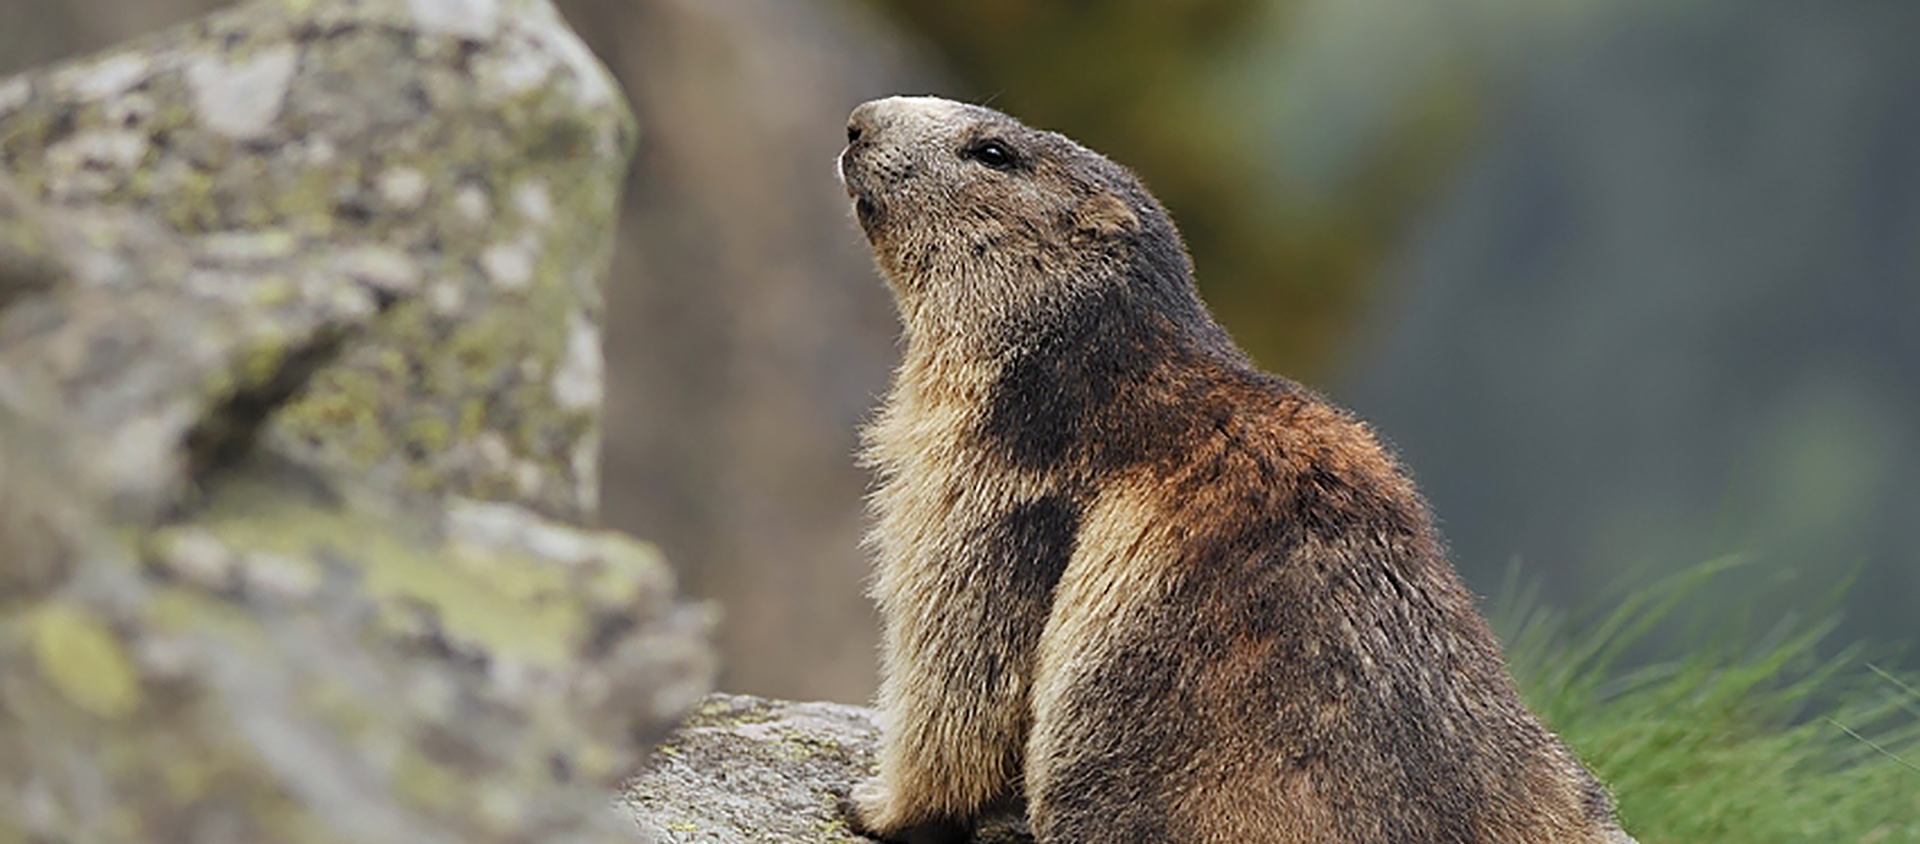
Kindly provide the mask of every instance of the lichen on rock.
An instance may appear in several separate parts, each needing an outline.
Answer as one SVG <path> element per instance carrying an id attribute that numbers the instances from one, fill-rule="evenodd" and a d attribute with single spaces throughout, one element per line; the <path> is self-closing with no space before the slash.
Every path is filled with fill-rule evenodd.
<path id="1" fill-rule="evenodd" d="M 341 256 L 332 271 L 356 275 L 391 305 L 360 340 L 313 376 L 303 397 L 274 416 L 268 435 L 329 465 L 375 474 L 423 491 L 456 490 L 490 499 L 518 501 L 560 518 L 578 519 L 594 510 L 598 409 L 569 384 L 571 327 L 598 323 L 618 187 L 636 130 L 610 79 L 544 0 L 367 0 L 360 2 L 254 2 L 111 53 L 10 79 L 0 105 L 0 164 L 27 192 L 54 208 L 111 206 L 137 210 L 228 260 L 271 260 L 323 240 Z"/>
<path id="2" fill-rule="evenodd" d="M 843 805 L 854 784 L 873 773 L 879 731 L 872 709 L 829 703 L 798 703 L 716 693 L 708 697 L 655 752 L 646 773 L 628 787 L 625 801 L 642 829 L 658 840 L 678 844 L 747 844 L 770 841 L 816 844 L 868 844 L 873 840 L 854 833 L 846 824 Z M 978 844 L 1032 844 L 1019 806 L 1009 805 L 983 820 L 973 839 Z"/>
<path id="3" fill-rule="evenodd" d="M 612 806 L 615 787 L 711 683 L 710 609 L 676 602 L 671 573 L 650 545 L 577 525 L 592 518 L 600 390 L 598 285 L 632 121 L 605 77 L 544 0 L 288 0 L 250 3 L 106 54 L 0 81 L 0 843 L 48 840 L 190 842 L 619 842 L 635 836 Z"/>
<path id="4" fill-rule="evenodd" d="M 614 786 L 636 770 L 645 745 L 697 698 L 711 678 L 704 610 L 673 605 L 671 579 L 651 549 L 620 537 L 557 525 L 511 505 L 398 503 L 363 490 L 337 489 L 303 467 L 262 460 L 234 467 L 192 519 L 148 531 L 133 548 L 108 543 L 82 556 L 59 591 L 0 616 L 0 841 L 18 835 L 151 841 L 612 842 L 631 838 L 607 805 Z M 471 527 L 475 506 L 523 527 L 519 534 Z"/>

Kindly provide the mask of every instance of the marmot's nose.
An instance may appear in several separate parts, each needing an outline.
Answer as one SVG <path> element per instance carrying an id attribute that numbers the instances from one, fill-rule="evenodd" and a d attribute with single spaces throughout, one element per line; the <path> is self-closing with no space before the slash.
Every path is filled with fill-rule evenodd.
<path id="1" fill-rule="evenodd" d="M 847 127 L 847 140 L 850 147 L 865 142 L 870 143 L 874 141 L 879 127 L 880 109 L 881 101 L 871 101 L 862 104 L 855 108 L 850 115 Z"/>

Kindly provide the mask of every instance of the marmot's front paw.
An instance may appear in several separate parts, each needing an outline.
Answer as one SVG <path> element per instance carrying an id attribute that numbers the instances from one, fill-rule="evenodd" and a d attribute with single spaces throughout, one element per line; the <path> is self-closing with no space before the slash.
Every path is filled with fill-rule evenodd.
<path id="1" fill-rule="evenodd" d="M 858 834 L 897 844 L 962 844 L 971 838 L 970 824 L 948 819 L 903 823 L 898 822 L 890 790 L 880 778 L 874 777 L 861 782 L 842 805 L 842 810 L 850 827 Z"/>

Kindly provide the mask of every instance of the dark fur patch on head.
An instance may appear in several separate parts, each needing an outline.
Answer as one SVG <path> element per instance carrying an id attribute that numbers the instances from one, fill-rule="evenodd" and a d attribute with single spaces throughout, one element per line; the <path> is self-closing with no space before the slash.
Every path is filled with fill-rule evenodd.
<path id="1" fill-rule="evenodd" d="M 1206 397 L 1219 377 L 1249 374 L 1244 357 L 1206 311 L 1190 281 L 1191 267 L 1172 224 L 1126 171 L 1112 168 L 1120 187 L 1101 191 L 1081 209 L 1090 217 L 1075 224 L 1091 226 L 1075 248 L 1105 256 L 1086 265 L 1110 267 L 1106 272 L 1075 278 L 1027 308 L 1016 320 L 996 328 L 1003 357 L 981 430 L 1014 467 L 1070 471 L 1090 478 L 1132 463 L 1168 457 L 1178 452 L 1197 426 L 1195 411 L 1226 404 Z"/>

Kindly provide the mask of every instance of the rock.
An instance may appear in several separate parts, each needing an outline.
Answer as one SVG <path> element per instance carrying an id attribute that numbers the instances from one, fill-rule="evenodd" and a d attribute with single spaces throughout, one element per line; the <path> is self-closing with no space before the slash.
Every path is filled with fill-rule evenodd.
<path id="1" fill-rule="evenodd" d="M 140 521 L 180 504 L 193 475 L 246 446 L 268 409 L 283 402 L 320 367 L 332 361 L 347 336 L 369 330 L 380 307 L 376 290 L 336 270 L 327 239 L 276 233 L 230 233 L 204 237 L 179 234 L 148 218 L 119 208 L 63 209 L 27 207 L 19 192 L 0 181 L 0 229 L 47 248 L 37 259 L 58 261 L 66 271 L 41 272 L 38 295 L 15 294 L 0 317 L 0 406 L 58 432 L 80 483 L 104 497 L 117 514 Z"/>
<path id="2" fill-rule="evenodd" d="M 673 576 L 650 545 L 567 522 L 591 519 L 600 394 L 598 285 L 632 121 L 604 75 L 543 0 L 291 0 L 252 3 L 108 54 L 0 82 L 0 842 L 64 840 L 183 842 L 632 842 L 635 834 L 612 806 L 616 787 L 712 682 L 711 610 L 675 602 Z"/>
<path id="3" fill-rule="evenodd" d="M 242 268 L 292 261 L 308 272 L 356 281 L 319 292 L 391 306 L 366 333 L 311 376 L 302 396 L 271 419 L 266 434 L 329 465 L 422 491 L 464 491 L 576 520 L 594 511 L 597 486 L 600 281 L 610 254 L 613 215 L 634 127 L 612 81 L 544 0 L 392 0 L 302 3 L 250 3 L 117 51 L 0 82 L 0 162 L 26 192 L 56 209 L 126 208 L 180 236 L 177 270 L 210 293 L 266 299 L 307 295 L 299 278 L 218 287 Z M 312 246 L 327 244 L 330 264 L 315 260 Z"/>
<path id="4" fill-rule="evenodd" d="M 556 525 L 513 505 L 454 501 L 437 506 L 335 488 L 298 466 L 260 462 L 230 470 L 190 520 L 157 528 L 127 546 L 97 541 L 72 561 L 59 588 L 0 615 L 9 632 L 0 654 L 0 840 L 41 837 L 148 841 L 607 842 L 632 840 L 607 808 L 613 786 L 636 770 L 639 752 L 705 691 L 713 667 L 705 645 L 706 613 L 671 604 L 671 577 L 649 548 L 618 536 Z"/>
<path id="5" fill-rule="evenodd" d="M 640 829 L 655 840 L 677 844 L 873 844 L 874 840 L 854 833 L 845 822 L 842 805 L 853 786 L 873 773 L 877 750 L 876 712 L 868 708 L 830 703 L 799 703 L 715 693 L 699 705 L 676 732 L 655 749 L 646 772 L 627 787 L 624 800 Z M 1024 806 L 1015 800 L 984 818 L 970 840 L 976 844 L 1033 844 L 1024 817 Z M 1618 844 L 1634 844 L 1634 838 L 1621 834 Z"/>
<path id="6" fill-rule="evenodd" d="M 872 774 L 877 744 L 875 713 L 866 708 L 830 703 L 796 703 L 717 693 L 707 698 L 672 736 L 656 749 L 645 774 L 629 785 L 625 799 L 641 828 L 659 840 L 685 844 L 743 844 L 772 841 L 811 844 L 871 844 L 872 840 L 853 833 L 843 820 L 841 804 L 855 783 Z M 973 840 L 979 844 L 1016 844 L 1033 841 L 1016 806 L 985 821 Z"/>

